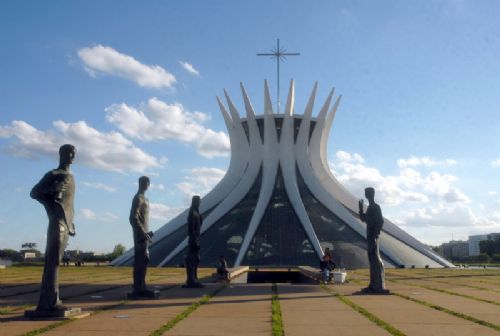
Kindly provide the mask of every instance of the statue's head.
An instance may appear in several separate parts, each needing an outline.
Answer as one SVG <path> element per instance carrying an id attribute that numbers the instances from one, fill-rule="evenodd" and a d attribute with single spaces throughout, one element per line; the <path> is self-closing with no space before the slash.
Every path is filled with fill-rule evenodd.
<path id="1" fill-rule="evenodd" d="M 192 197 L 192 201 L 191 208 L 195 208 L 198 209 L 200 204 L 200 197 L 199 195 L 195 195 Z"/>
<path id="2" fill-rule="evenodd" d="M 63 144 L 59 149 L 60 163 L 63 164 L 71 164 L 73 161 L 76 154 L 76 147 L 70 144 Z"/>
<path id="3" fill-rule="evenodd" d="M 145 176 L 141 176 L 138 181 L 139 185 L 139 189 L 143 191 L 145 191 L 149 188 L 150 184 L 150 180 L 149 177 Z"/>
<path id="4" fill-rule="evenodd" d="M 375 194 L 375 189 L 372 187 L 368 187 L 366 188 L 365 189 L 365 196 L 368 200 L 372 200 L 373 202 Z"/>

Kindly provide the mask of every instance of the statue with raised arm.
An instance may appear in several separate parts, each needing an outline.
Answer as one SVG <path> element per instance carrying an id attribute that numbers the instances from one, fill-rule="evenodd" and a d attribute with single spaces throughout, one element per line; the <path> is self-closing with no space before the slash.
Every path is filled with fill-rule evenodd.
<path id="1" fill-rule="evenodd" d="M 187 276 L 186 284 L 183 287 L 190 288 L 198 288 L 205 287 L 198 281 L 197 271 L 200 260 L 199 252 L 200 250 L 200 233 L 202 222 L 202 217 L 199 212 L 200 200 L 200 196 L 196 195 L 192 197 L 192 202 L 188 216 L 188 249 L 185 264 Z"/>
<path id="2" fill-rule="evenodd" d="M 380 256 L 379 249 L 379 237 L 384 221 L 380 207 L 374 200 L 375 194 L 374 188 L 369 187 L 365 189 L 365 196 L 369 202 L 368 209 L 364 212 L 363 198 L 359 200 L 359 216 L 362 221 L 366 223 L 367 231 L 367 251 L 370 268 L 370 281 L 369 286 L 363 289 L 362 293 L 388 294 L 390 292 L 385 288 L 384 271 L 384 265 Z"/>
<path id="3" fill-rule="evenodd" d="M 65 144 L 59 148 L 59 155 L 60 159 L 58 168 L 52 170 L 46 173 L 40 181 L 35 185 L 31 191 L 30 196 L 41 203 L 46 210 L 49 221 L 47 232 L 47 240 L 45 254 L 44 267 L 39 300 L 36 310 L 26 311 L 25 315 L 31 317 L 47 317 L 60 316 L 64 317 L 82 311 L 78 308 L 71 309 L 63 305 L 59 297 L 58 271 L 61 260 L 68 242 L 68 236 L 75 236 L 75 227 L 73 221 L 74 213 L 73 202 L 74 204 L 75 186 L 74 178 L 70 171 L 70 166 L 74 159 L 76 153 L 76 149 L 73 145 Z"/>
<path id="4" fill-rule="evenodd" d="M 152 240 L 153 233 L 149 231 L 149 202 L 145 195 L 146 190 L 150 187 L 150 179 L 146 176 L 141 176 L 138 181 L 139 185 L 138 190 L 133 199 L 129 219 L 133 231 L 134 247 L 133 287 L 133 292 L 128 294 L 128 299 L 157 298 L 160 292 L 147 289 L 145 281 L 148 263 L 149 263 L 149 244 Z"/>

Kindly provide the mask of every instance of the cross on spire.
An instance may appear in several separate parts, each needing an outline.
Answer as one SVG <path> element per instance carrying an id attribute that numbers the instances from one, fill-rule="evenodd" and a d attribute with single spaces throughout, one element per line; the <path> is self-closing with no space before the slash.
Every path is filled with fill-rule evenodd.
<path id="1" fill-rule="evenodd" d="M 271 50 L 271 53 L 257 53 L 257 56 L 269 56 L 277 61 L 277 113 L 280 113 L 280 62 L 286 60 L 286 56 L 298 56 L 301 54 L 299 53 L 288 53 L 287 54 L 286 49 L 281 49 L 280 46 L 280 41 L 281 40 L 277 39 L 277 46 Z"/>

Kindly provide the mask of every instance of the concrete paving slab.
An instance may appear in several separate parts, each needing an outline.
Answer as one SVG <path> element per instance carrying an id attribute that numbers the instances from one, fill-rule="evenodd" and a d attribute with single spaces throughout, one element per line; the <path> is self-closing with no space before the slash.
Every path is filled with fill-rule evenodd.
<path id="1" fill-rule="evenodd" d="M 360 289 L 360 285 L 350 284 L 345 286 L 333 286 L 333 290 L 338 292 L 356 304 L 366 309 L 373 314 L 408 335 L 469 335 L 473 336 L 482 335 L 498 335 L 498 332 L 492 329 L 448 314 L 394 295 L 352 295 Z M 424 289 L 406 286 L 406 295 L 410 296 L 410 294 L 421 300 L 425 297 Z M 402 292 L 402 288 L 397 285 L 390 285 L 390 290 L 396 292 Z M 445 330 L 450 333 L 444 333 Z"/>
<path id="2" fill-rule="evenodd" d="M 389 335 L 389 333 L 372 322 L 322 289 L 317 285 L 299 285 L 279 284 L 278 289 L 284 327 L 286 335 L 364 335 Z"/>
<path id="3" fill-rule="evenodd" d="M 211 299 L 209 303 L 200 307 L 195 311 L 186 319 L 181 321 L 169 331 L 164 334 L 167 335 L 271 335 L 271 288 L 270 284 L 253 284 L 235 285 L 228 287 Z"/>
<path id="4" fill-rule="evenodd" d="M 48 336 L 59 335 L 71 335 L 84 332 L 94 335 L 107 333 L 107 335 L 115 335 L 122 334 L 126 335 L 132 332 L 135 335 L 147 335 L 180 313 L 190 305 L 204 295 L 211 292 L 216 288 L 212 284 L 203 289 L 185 289 L 178 287 L 162 292 L 159 300 L 142 300 L 134 301 L 90 317 L 86 319 L 73 322 L 43 334 Z"/>

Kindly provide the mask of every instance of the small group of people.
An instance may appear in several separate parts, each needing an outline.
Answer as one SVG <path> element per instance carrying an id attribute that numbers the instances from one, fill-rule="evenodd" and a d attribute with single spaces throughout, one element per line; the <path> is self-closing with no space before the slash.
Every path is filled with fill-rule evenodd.
<path id="1" fill-rule="evenodd" d="M 321 261 L 320 262 L 320 268 L 322 275 L 322 280 L 324 284 L 326 284 L 332 281 L 333 273 L 334 269 L 336 268 L 336 264 L 333 261 L 333 257 L 331 251 L 329 247 L 325 248 L 323 257 Z"/>

